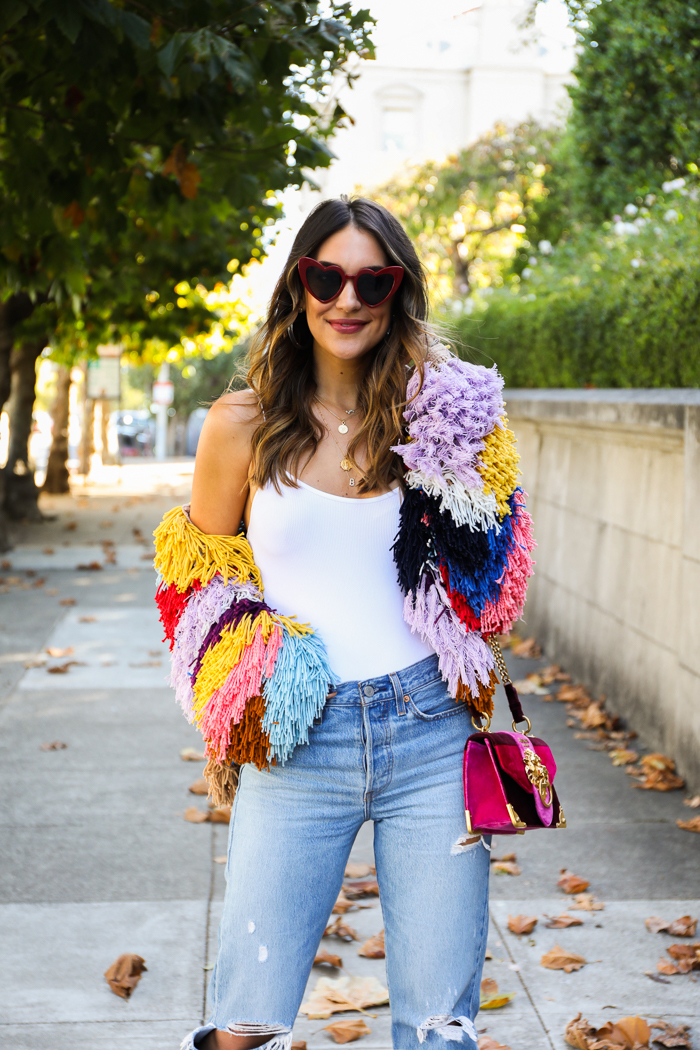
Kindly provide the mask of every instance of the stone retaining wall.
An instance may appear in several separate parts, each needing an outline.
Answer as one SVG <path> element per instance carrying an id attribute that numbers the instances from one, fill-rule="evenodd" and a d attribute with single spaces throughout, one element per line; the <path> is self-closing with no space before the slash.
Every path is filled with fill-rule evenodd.
<path id="1" fill-rule="evenodd" d="M 610 709 L 624 716 L 658 749 L 672 755 L 691 788 L 700 789 L 700 390 L 506 390 L 508 416 L 518 439 L 523 479 L 538 541 L 536 573 L 525 612 L 526 625 L 550 653 L 596 693 L 606 693 Z"/>

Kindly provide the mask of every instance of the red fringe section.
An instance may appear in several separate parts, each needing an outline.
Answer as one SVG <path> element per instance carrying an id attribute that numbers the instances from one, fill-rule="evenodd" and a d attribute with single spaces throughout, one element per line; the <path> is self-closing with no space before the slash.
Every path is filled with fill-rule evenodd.
<path id="1" fill-rule="evenodd" d="M 161 582 L 156 593 L 155 599 L 160 611 L 160 618 L 164 628 L 164 640 L 169 641 L 171 651 L 174 644 L 174 633 L 188 599 L 193 592 L 201 588 L 200 582 L 195 580 L 192 587 L 183 593 L 178 592 L 176 586 L 164 587 Z"/>
<path id="2" fill-rule="evenodd" d="M 464 597 L 458 592 L 451 589 L 448 570 L 445 563 L 441 561 L 440 566 L 442 581 L 449 597 L 452 607 L 462 623 L 464 624 L 468 631 L 479 631 L 481 628 L 481 622 L 480 618 L 476 616 Z"/>

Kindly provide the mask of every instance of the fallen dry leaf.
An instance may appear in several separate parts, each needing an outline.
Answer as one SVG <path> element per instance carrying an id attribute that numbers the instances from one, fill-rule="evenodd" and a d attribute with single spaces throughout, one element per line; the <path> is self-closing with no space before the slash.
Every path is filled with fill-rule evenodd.
<path id="1" fill-rule="evenodd" d="M 339 1044 L 355 1041 L 364 1035 L 371 1034 L 371 1030 L 361 1018 L 356 1019 L 339 1021 L 325 1027 L 322 1031 L 328 1031 L 335 1042 Z"/>
<path id="2" fill-rule="evenodd" d="M 78 564 L 76 567 L 77 570 L 84 571 L 101 571 L 103 568 L 102 564 L 96 561 L 91 561 L 93 562 Z"/>
<path id="3" fill-rule="evenodd" d="M 680 829 L 693 832 L 700 833 L 700 816 L 696 816 L 686 821 L 680 820 L 680 819 L 675 822 Z"/>
<path id="4" fill-rule="evenodd" d="M 343 887 L 346 897 L 351 900 L 357 899 L 368 896 L 379 896 L 379 888 L 377 880 L 373 879 L 360 882 L 351 883 L 347 884 Z"/>
<path id="5" fill-rule="evenodd" d="M 57 588 L 46 588 L 44 593 L 48 596 L 54 596 L 58 594 L 59 593 Z"/>
<path id="6" fill-rule="evenodd" d="M 661 983 L 667 985 L 671 984 L 672 982 L 656 973 L 648 970 L 647 971 L 643 971 L 645 976 L 657 983 Z"/>
<path id="7" fill-rule="evenodd" d="M 204 777 L 199 778 L 190 785 L 188 789 L 190 793 L 200 796 L 204 796 L 208 794 L 209 788 L 208 783 Z"/>
<path id="8" fill-rule="evenodd" d="M 228 857 L 225 855 L 214 856 L 214 863 L 219 864 L 226 864 Z"/>
<path id="9" fill-rule="evenodd" d="M 200 751 L 192 747 L 186 747 L 188 748 L 181 749 L 179 753 L 180 757 L 183 761 L 202 761 L 205 759 L 205 755 Z"/>
<path id="10" fill-rule="evenodd" d="M 77 527 L 77 521 L 68 521 L 64 527 L 64 531 L 74 531 Z"/>
<path id="11" fill-rule="evenodd" d="M 555 917 L 545 916 L 548 920 L 545 926 L 552 929 L 569 928 L 569 927 L 583 925 L 583 921 L 578 918 L 564 913 L 562 915 Z"/>
<path id="12" fill-rule="evenodd" d="M 577 1050 L 589 1050 L 591 1042 L 595 1040 L 596 1029 L 587 1020 L 582 1018 L 579 1011 L 576 1017 L 569 1022 L 566 1026 L 565 1033 L 565 1041 Z"/>
<path id="13" fill-rule="evenodd" d="M 645 777 L 644 781 L 635 786 L 645 790 L 651 790 L 666 791 L 677 790 L 685 786 L 685 781 L 675 773 L 675 761 L 668 756 L 658 753 L 652 753 L 642 757 L 640 761 L 640 773 Z"/>
<path id="14" fill-rule="evenodd" d="M 571 682 L 571 676 L 567 673 L 563 672 L 558 664 L 552 664 L 547 667 L 542 669 L 539 674 L 544 684 L 549 684 L 554 681 L 567 682 Z"/>
<path id="15" fill-rule="evenodd" d="M 355 879 L 362 878 L 374 873 L 374 868 L 368 864 L 364 863 L 357 863 L 351 862 L 346 865 L 345 872 L 345 878 Z"/>
<path id="16" fill-rule="evenodd" d="M 605 906 L 604 902 L 598 901 L 592 893 L 582 893 L 575 896 L 573 902 L 568 904 L 569 910 L 582 910 L 591 912 L 604 910 Z"/>
<path id="17" fill-rule="evenodd" d="M 572 704 L 579 707 L 588 707 L 592 700 L 591 696 L 585 688 L 581 685 L 563 684 L 556 694 L 556 699 L 561 702 Z"/>
<path id="18" fill-rule="evenodd" d="M 524 915 L 510 916 L 509 914 L 507 922 L 509 930 L 515 934 L 519 935 L 531 933 L 538 921 L 537 916 L 528 916 Z"/>
<path id="19" fill-rule="evenodd" d="M 306 1013 L 309 1019 L 326 1019 L 334 1013 L 352 1010 L 364 1011 L 366 1007 L 386 1004 L 389 999 L 388 990 L 374 977 L 361 978 L 345 975 L 336 979 L 322 977 L 316 983 L 307 1002 L 300 1007 L 300 1012 Z"/>
<path id="20" fill-rule="evenodd" d="M 517 862 L 517 857 L 515 853 L 511 852 L 499 857 L 492 855 L 490 859 L 490 863 L 511 862 Z"/>
<path id="21" fill-rule="evenodd" d="M 88 615 L 78 617 L 78 622 L 85 623 L 89 623 L 96 622 L 97 618 L 94 616 Z"/>
<path id="22" fill-rule="evenodd" d="M 692 808 L 696 808 L 700 807 L 700 793 L 691 797 L 688 797 L 683 800 L 685 805 Z"/>
<path id="23" fill-rule="evenodd" d="M 657 962 L 657 969 L 659 973 L 670 975 L 675 975 L 680 973 L 681 971 L 676 965 L 676 964 L 663 957 Z"/>
<path id="24" fill-rule="evenodd" d="M 303 1040 L 293 1041 L 291 1045 L 291 1050 L 307 1050 L 307 1042 Z"/>
<path id="25" fill-rule="evenodd" d="M 548 690 L 543 684 L 541 676 L 537 673 L 533 673 L 522 679 L 517 680 L 513 683 L 519 695 L 548 695 Z"/>
<path id="26" fill-rule="evenodd" d="M 69 660 L 62 664 L 49 667 L 46 668 L 47 672 L 51 674 L 67 674 L 72 666 L 84 666 L 83 661 Z"/>
<path id="27" fill-rule="evenodd" d="M 541 959 L 541 965 L 547 969 L 556 970 L 564 970 L 567 974 L 579 970 L 586 964 L 586 960 L 583 956 L 565 950 L 556 944 L 551 950 L 543 955 Z"/>
<path id="28" fill-rule="evenodd" d="M 638 1016 L 628 1016 L 611 1023 L 611 1030 L 608 1037 L 612 1043 L 619 1045 L 627 1050 L 634 1050 L 634 1048 L 647 1046 L 651 1037 L 651 1030 L 649 1024 L 642 1018 Z"/>
<path id="29" fill-rule="evenodd" d="M 315 957 L 313 965 L 320 965 L 325 964 L 337 968 L 342 968 L 343 964 L 340 955 L 329 953 L 322 949 Z"/>
<path id="30" fill-rule="evenodd" d="M 332 914 L 336 914 L 340 915 L 344 914 L 349 910 L 356 908 L 355 903 L 346 897 L 342 887 L 332 910 Z"/>
<path id="31" fill-rule="evenodd" d="M 186 821 L 193 823 L 203 823 L 209 821 L 209 813 L 198 809 L 197 807 L 193 806 L 184 811 L 183 816 Z"/>
<path id="32" fill-rule="evenodd" d="M 341 915 L 333 923 L 326 927 L 323 936 L 336 936 L 340 939 L 348 941 L 356 940 L 360 939 L 355 930 L 344 922 Z"/>
<path id="33" fill-rule="evenodd" d="M 385 958 L 385 939 L 384 928 L 379 933 L 368 939 L 358 950 L 358 955 L 368 958 L 373 958 L 380 959 Z"/>
<path id="34" fill-rule="evenodd" d="M 686 973 L 696 969 L 700 969 L 700 943 L 695 943 L 691 945 L 683 944 L 673 944 L 666 949 L 668 954 L 674 959 L 680 973 Z"/>
<path id="35" fill-rule="evenodd" d="M 510 1047 L 500 1043 L 487 1035 L 479 1036 L 477 1043 L 478 1050 L 510 1050 Z"/>
<path id="36" fill-rule="evenodd" d="M 496 861 L 494 864 L 494 870 L 496 874 L 506 874 L 512 876 L 519 876 L 521 873 L 521 869 L 518 864 L 510 861 Z"/>
<path id="37" fill-rule="evenodd" d="M 76 598 L 65 598 L 59 600 L 59 604 L 63 606 L 72 606 L 76 604 Z"/>
<path id="38" fill-rule="evenodd" d="M 616 1022 L 608 1022 L 598 1029 L 579 1014 L 566 1026 L 565 1039 L 568 1044 L 580 1050 L 641 1050 L 648 1047 L 651 1034 L 651 1029 L 645 1020 L 637 1016 L 622 1018 Z"/>
<path id="39" fill-rule="evenodd" d="M 481 981 L 480 990 L 480 1009 L 496 1009 L 505 1006 L 515 998 L 515 993 L 501 993 L 497 982 L 492 978 L 486 978 Z"/>
<path id="40" fill-rule="evenodd" d="M 586 728 L 590 729 L 607 725 L 608 717 L 598 702 L 592 702 L 582 713 L 580 717 L 581 724 Z"/>
<path id="41" fill-rule="evenodd" d="M 47 647 L 46 651 L 50 657 L 61 658 L 72 654 L 74 651 L 73 647 L 58 648 L 60 647 Z"/>
<path id="42" fill-rule="evenodd" d="M 692 1048 L 689 1028 L 685 1025 L 675 1026 L 663 1021 L 658 1021 L 651 1024 L 651 1029 L 661 1029 L 661 1034 L 653 1036 L 652 1043 L 668 1047 Z"/>
<path id="43" fill-rule="evenodd" d="M 49 546 L 42 548 L 42 553 L 49 555 L 53 555 L 54 553 L 54 548 Z"/>
<path id="44" fill-rule="evenodd" d="M 230 822 L 231 810 L 231 805 L 225 805 L 215 806 L 211 804 L 209 805 L 208 822 L 214 823 L 229 824 Z"/>
<path id="45" fill-rule="evenodd" d="M 68 745 L 61 741 L 56 740 L 51 742 L 41 744 L 39 748 L 43 751 L 54 751 L 59 750 L 66 749 Z"/>
<path id="46" fill-rule="evenodd" d="M 609 753 L 613 766 L 620 766 L 629 765 L 636 762 L 638 758 L 638 753 L 631 750 L 623 749 L 612 749 Z"/>
<path id="47" fill-rule="evenodd" d="M 557 883 L 558 887 L 568 894 L 582 894 L 590 885 L 589 881 L 581 877 L 566 869 L 561 869 L 560 877 Z"/>
<path id="48" fill-rule="evenodd" d="M 541 648 L 538 646 L 534 637 L 531 637 L 518 642 L 510 647 L 511 651 L 513 655 L 520 658 L 539 659 L 542 654 Z"/>
<path id="49" fill-rule="evenodd" d="M 698 919 L 687 915 L 672 921 L 667 921 L 655 916 L 653 916 L 645 920 L 645 925 L 650 932 L 654 933 L 665 932 L 674 936 L 691 937 L 695 935 L 697 927 Z"/>
<path id="50" fill-rule="evenodd" d="M 126 953 L 119 956 L 107 970 L 104 975 L 112 991 L 119 997 L 129 999 L 140 978 L 142 973 L 147 971 L 144 959 L 137 954 Z"/>

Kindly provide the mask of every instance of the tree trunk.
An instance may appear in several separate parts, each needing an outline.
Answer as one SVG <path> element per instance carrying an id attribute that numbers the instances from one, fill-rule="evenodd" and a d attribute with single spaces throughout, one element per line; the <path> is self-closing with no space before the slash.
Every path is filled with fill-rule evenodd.
<path id="1" fill-rule="evenodd" d="M 15 325 L 28 318 L 34 310 L 35 304 L 26 293 L 19 293 L 11 296 L 0 304 L 0 411 L 11 395 L 11 375 L 10 358 L 13 345 Z M 8 515 L 6 509 L 7 486 L 5 471 L 0 469 L 0 553 L 11 549 L 8 533 Z"/>
<path id="2" fill-rule="evenodd" d="M 38 507 L 39 490 L 35 484 L 29 454 L 29 443 L 32 427 L 36 380 L 36 362 L 46 342 L 43 338 L 38 340 L 26 340 L 12 350 L 10 359 L 11 373 L 11 390 L 8 408 L 10 432 L 8 460 L 4 469 L 6 486 L 5 505 L 8 515 L 15 520 L 42 521 L 43 517 Z"/>
<path id="3" fill-rule="evenodd" d="M 63 494 L 70 492 L 69 475 L 67 465 L 68 451 L 68 435 L 71 379 L 71 369 L 64 366 L 58 366 L 56 395 L 52 411 L 53 425 L 52 442 L 47 465 L 43 491 L 53 494 Z"/>
<path id="4" fill-rule="evenodd" d="M 94 444 L 95 400 L 85 398 L 83 404 L 83 418 L 82 425 L 81 446 L 80 467 L 79 471 L 85 478 L 89 475 L 92 457 L 95 451 Z"/>

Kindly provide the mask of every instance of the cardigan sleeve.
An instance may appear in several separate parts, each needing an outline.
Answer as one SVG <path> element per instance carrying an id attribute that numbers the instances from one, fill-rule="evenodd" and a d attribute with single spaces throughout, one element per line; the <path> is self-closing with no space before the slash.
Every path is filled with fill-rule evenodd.
<path id="1" fill-rule="evenodd" d="M 493 656 L 485 640 L 494 634 L 507 632 L 522 614 L 535 544 L 523 489 L 518 485 L 519 458 L 508 422 L 502 392 L 504 382 L 496 370 L 462 361 L 449 353 L 432 354 L 421 384 L 418 372 L 410 379 L 405 413 L 406 441 L 394 449 L 404 462 L 406 490 L 394 552 L 399 581 L 405 596 L 404 619 L 437 650 L 442 674 L 454 695 L 467 700 L 478 711 L 489 709 L 496 679 Z"/>

